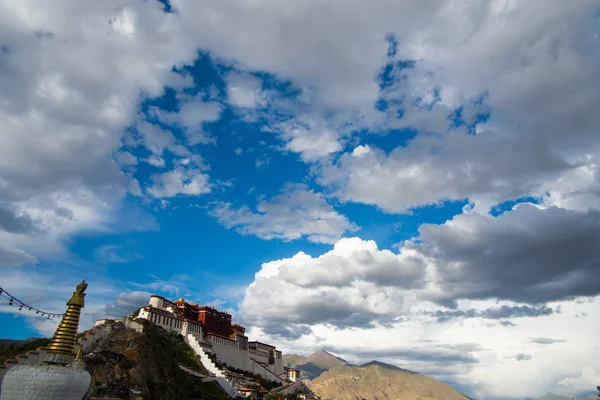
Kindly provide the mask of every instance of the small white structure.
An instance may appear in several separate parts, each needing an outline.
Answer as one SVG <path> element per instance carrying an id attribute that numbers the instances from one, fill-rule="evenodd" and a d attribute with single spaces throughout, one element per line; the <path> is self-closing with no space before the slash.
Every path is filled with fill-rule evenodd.
<path id="1" fill-rule="evenodd" d="M 293 382 L 300 381 L 301 379 L 301 371 L 293 368 L 284 367 L 285 371 L 286 369 L 287 377 L 288 381 Z"/>

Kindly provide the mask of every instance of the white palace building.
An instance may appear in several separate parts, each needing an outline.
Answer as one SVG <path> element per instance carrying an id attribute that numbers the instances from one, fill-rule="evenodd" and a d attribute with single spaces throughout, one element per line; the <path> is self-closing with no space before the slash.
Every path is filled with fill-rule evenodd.
<path id="1" fill-rule="evenodd" d="M 149 321 L 168 330 L 180 333 L 200 357 L 204 365 L 218 377 L 226 378 L 233 386 L 232 375 L 217 367 L 210 359 L 214 356 L 219 362 L 230 368 L 236 368 L 259 375 L 269 380 L 281 383 L 295 382 L 300 380 L 299 371 L 284 367 L 281 353 L 275 346 L 257 341 L 249 341 L 243 326 L 231 323 L 231 315 L 208 306 L 200 306 L 196 303 L 189 303 L 182 298 L 173 302 L 157 295 L 151 295 L 149 305 L 141 308 L 138 317 Z"/>

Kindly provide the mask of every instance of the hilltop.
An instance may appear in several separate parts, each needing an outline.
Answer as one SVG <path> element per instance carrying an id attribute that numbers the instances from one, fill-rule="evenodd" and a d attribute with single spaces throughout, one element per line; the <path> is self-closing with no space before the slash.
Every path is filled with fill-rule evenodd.
<path id="1" fill-rule="evenodd" d="M 355 366 L 347 365 L 335 368 L 322 373 L 319 377 L 311 381 L 307 382 L 307 386 L 324 400 L 333 399 L 339 400 L 374 399 L 413 400 L 420 397 L 424 400 L 468 400 L 468 398 L 456 391 L 451 387 L 434 379 L 418 373 L 375 361 L 361 366 Z"/>
<path id="2" fill-rule="evenodd" d="M 127 328 L 118 321 L 108 335 L 97 342 L 84 357 L 86 368 L 94 378 L 95 384 L 92 397 L 128 398 L 135 396 L 152 399 L 159 398 L 164 400 L 195 399 L 219 400 L 226 398 L 226 394 L 215 382 L 204 382 L 202 378 L 185 372 L 179 367 L 182 365 L 198 374 L 206 375 L 207 371 L 195 356 L 192 349 L 184 342 L 182 337 L 169 332 L 147 321 L 137 320 L 144 325 L 143 334 Z"/>
<path id="3" fill-rule="evenodd" d="M 303 377 L 306 379 L 314 379 L 321 375 L 324 372 L 341 366 L 348 365 L 347 361 L 324 350 L 319 350 L 306 357 L 298 355 L 287 355 L 283 357 L 283 361 L 284 365 L 295 368 L 303 372 Z"/>
<path id="4" fill-rule="evenodd" d="M 313 392 L 324 399 L 354 400 L 359 399 L 382 399 L 413 400 L 419 396 L 424 400 L 468 400 L 468 398 L 447 385 L 427 376 L 389 364 L 374 360 L 359 366 L 352 365 L 342 358 L 334 355 L 324 350 L 320 350 L 307 357 L 294 354 L 283 356 L 284 364 L 303 371 L 303 378 L 311 380 L 306 383 Z"/>

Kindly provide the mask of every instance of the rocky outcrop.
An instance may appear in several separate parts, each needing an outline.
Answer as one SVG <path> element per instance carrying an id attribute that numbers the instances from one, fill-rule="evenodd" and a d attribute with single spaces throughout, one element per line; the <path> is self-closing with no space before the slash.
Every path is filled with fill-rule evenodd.
<path id="1" fill-rule="evenodd" d="M 113 325 L 109 332 L 90 346 L 84 356 L 86 367 L 96 382 L 91 397 L 100 398 L 134 398 L 174 400 L 183 399 L 223 399 L 228 396 L 216 383 L 203 379 L 208 373 L 181 336 L 171 333 L 147 321 L 137 320 L 144 327 L 142 332 L 127 328 L 123 322 L 118 322 Z"/>

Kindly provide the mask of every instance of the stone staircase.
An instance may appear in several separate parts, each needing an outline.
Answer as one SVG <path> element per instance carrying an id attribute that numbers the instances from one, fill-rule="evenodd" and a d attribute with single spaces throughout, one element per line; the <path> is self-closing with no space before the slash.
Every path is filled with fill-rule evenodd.
<path id="1" fill-rule="evenodd" d="M 224 389 L 227 394 L 233 398 L 240 396 L 242 396 L 233 386 L 230 381 L 226 378 L 226 374 L 210 359 L 204 350 L 200 345 L 196 337 L 192 334 L 187 334 L 184 338 L 185 340 L 199 357 L 204 366 L 210 373 L 214 375 L 214 380 Z"/>
<path id="2" fill-rule="evenodd" d="M 287 379 L 287 374 L 281 374 L 284 376 L 278 376 L 268 368 L 268 364 L 261 362 L 258 361 L 251 357 L 250 358 L 251 362 L 256 366 L 258 366 L 263 369 L 261 374 L 263 373 L 267 374 L 268 379 L 274 381 L 281 383 L 281 384 L 285 384 Z"/>

